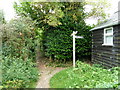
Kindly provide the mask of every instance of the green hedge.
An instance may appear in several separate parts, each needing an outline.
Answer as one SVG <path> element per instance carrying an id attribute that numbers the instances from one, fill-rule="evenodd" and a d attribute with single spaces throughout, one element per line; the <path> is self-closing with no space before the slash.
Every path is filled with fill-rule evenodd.
<path id="1" fill-rule="evenodd" d="M 54 59 L 61 60 L 71 60 L 72 58 L 73 43 L 72 36 L 69 35 L 71 35 L 73 31 L 78 31 L 78 36 L 82 36 L 85 38 L 83 39 L 76 39 L 76 54 L 77 58 L 86 57 L 90 56 L 91 54 L 91 32 L 89 31 L 91 27 L 90 26 L 86 26 L 85 22 L 84 21 L 78 22 L 80 23 L 76 22 L 77 23 L 72 22 L 72 18 L 67 16 L 63 18 L 62 17 L 61 22 L 63 24 L 56 27 L 49 27 L 49 29 L 45 31 L 44 45 L 45 51 L 45 55 Z"/>

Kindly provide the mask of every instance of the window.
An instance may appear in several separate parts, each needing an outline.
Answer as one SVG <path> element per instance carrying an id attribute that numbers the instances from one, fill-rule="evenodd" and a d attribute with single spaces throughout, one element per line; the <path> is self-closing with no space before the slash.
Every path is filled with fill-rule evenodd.
<path id="1" fill-rule="evenodd" d="M 104 31 L 104 44 L 103 45 L 113 46 L 113 27 L 109 27 L 111 28 L 105 28 Z"/>

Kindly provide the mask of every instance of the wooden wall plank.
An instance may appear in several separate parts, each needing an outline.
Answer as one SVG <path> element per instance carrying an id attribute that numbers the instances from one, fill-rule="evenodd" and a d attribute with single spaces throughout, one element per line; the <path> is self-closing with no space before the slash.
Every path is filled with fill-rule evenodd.
<path id="1" fill-rule="evenodd" d="M 120 62 L 120 25 L 117 26 L 117 25 L 112 28 L 114 28 L 113 32 L 114 30 L 114 46 L 102 46 L 103 42 L 103 37 L 104 29 L 101 29 L 92 31 L 92 61 L 93 63 L 97 63 L 101 64 L 106 67 L 110 67 L 119 66 Z"/>

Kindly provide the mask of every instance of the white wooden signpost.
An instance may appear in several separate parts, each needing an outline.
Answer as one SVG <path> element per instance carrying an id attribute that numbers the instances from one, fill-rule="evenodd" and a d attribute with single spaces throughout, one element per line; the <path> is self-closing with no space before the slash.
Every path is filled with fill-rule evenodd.
<path id="1" fill-rule="evenodd" d="M 73 67 L 75 67 L 75 38 L 83 38 L 83 36 L 74 36 L 76 35 L 78 31 L 72 31 L 74 32 L 70 35 L 73 36 Z"/>

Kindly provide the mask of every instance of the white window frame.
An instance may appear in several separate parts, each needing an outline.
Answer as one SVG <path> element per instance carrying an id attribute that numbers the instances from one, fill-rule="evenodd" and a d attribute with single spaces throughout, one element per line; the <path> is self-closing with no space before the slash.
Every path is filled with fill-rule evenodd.
<path id="1" fill-rule="evenodd" d="M 106 43 L 106 37 L 108 36 L 112 36 L 113 39 L 113 27 L 108 27 L 110 28 L 105 28 L 104 31 L 104 35 L 103 44 L 101 45 L 106 46 L 113 46 L 113 42 L 112 40 L 112 44 L 110 44 Z M 106 30 L 110 29 L 112 30 L 112 32 L 107 34 L 106 31 Z"/>

